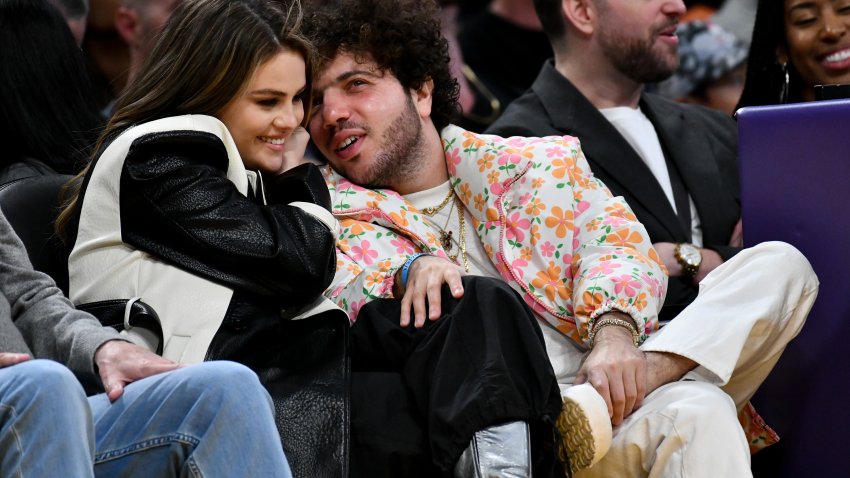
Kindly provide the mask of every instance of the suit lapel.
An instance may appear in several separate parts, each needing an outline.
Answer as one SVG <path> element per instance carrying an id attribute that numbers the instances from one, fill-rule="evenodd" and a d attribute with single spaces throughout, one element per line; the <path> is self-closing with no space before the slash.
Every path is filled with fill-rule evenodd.
<path id="1" fill-rule="evenodd" d="M 642 104 L 647 115 L 656 128 L 660 140 L 668 152 L 672 161 L 676 164 L 686 187 L 697 208 L 704 232 L 718 229 L 713 225 L 720 220 L 718 215 L 722 211 L 728 211 L 734 205 L 718 204 L 725 196 L 717 193 L 724 190 L 716 160 L 711 156 L 714 154 L 712 145 L 697 123 L 692 120 L 676 105 L 654 96 L 645 94 L 642 98 Z"/>
<path id="2" fill-rule="evenodd" d="M 683 228 L 661 187 L 647 166 L 616 128 L 564 77 L 554 67 L 550 61 L 544 68 L 550 69 L 549 74 L 541 75 L 532 87 L 544 106 L 557 129 L 579 138 L 583 151 L 596 175 L 616 194 L 629 194 L 629 202 L 636 202 L 663 225 L 672 236 L 679 237 L 684 233 Z"/>

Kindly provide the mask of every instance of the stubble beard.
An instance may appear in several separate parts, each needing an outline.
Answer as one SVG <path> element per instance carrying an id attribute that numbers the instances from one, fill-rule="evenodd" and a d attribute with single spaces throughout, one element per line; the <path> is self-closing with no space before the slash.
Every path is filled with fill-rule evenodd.
<path id="1" fill-rule="evenodd" d="M 382 147 L 373 163 L 363 175 L 363 181 L 355 181 L 359 184 L 371 188 L 382 188 L 397 189 L 400 184 L 414 177 L 424 164 L 423 151 L 423 128 L 414 103 L 411 97 L 407 95 L 407 104 L 404 110 L 390 125 L 384 133 L 381 139 Z"/>
<path id="2" fill-rule="evenodd" d="M 669 23 L 661 26 L 656 26 L 652 29 L 648 38 L 635 38 L 627 36 L 614 29 L 603 28 L 599 33 L 600 37 L 600 45 L 604 54 L 620 73 L 638 83 L 649 83 L 658 82 L 668 78 L 675 73 L 679 65 L 678 53 L 675 47 L 668 52 L 655 48 L 655 42 L 659 32 L 670 25 Z"/>

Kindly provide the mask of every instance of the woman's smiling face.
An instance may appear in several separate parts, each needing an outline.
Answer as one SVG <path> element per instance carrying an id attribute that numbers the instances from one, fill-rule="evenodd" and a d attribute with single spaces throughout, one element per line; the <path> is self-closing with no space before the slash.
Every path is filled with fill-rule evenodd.
<path id="1" fill-rule="evenodd" d="M 284 50 L 256 68 L 240 93 L 225 106 L 217 116 L 227 127 L 234 140 L 246 169 L 257 170 L 273 174 L 281 172 L 284 165 L 285 142 L 301 123 L 305 113 L 303 101 L 306 87 L 306 69 L 304 60 L 299 52 Z"/>
<path id="2" fill-rule="evenodd" d="M 813 86 L 820 84 L 829 84 L 850 83 L 850 25 L 850 0 L 785 0 L 784 14 L 787 49 L 779 47 L 779 61 L 789 61 L 803 81 L 802 99 L 809 101 L 814 99 Z"/>

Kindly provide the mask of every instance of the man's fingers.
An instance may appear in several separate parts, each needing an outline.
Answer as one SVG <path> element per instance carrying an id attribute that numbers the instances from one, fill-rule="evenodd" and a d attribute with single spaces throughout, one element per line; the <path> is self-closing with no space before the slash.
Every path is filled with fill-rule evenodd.
<path id="1" fill-rule="evenodd" d="M 412 305 L 412 294 L 405 293 L 401 301 L 401 308 L 400 327 L 407 327 L 410 323 L 410 309 Z"/>
<path id="2" fill-rule="evenodd" d="M 454 298 L 458 299 L 462 297 L 464 292 L 460 271 L 456 269 L 449 271 L 446 275 L 445 280 L 449 287 L 451 293 Z"/>
<path id="3" fill-rule="evenodd" d="M 591 371 L 588 377 L 588 380 L 591 384 L 603 398 L 605 400 L 610 419 L 614 417 L 614 410 L 612 402 L 608 380 L 605 374 L 597 371 Z"/>
<path id="4" fill-rule="evenodd" d="M 624 411 L 626 400 L 626 393 L 625 393 L 623 380 L 621 375 L 619 373 L 606 376 L 608 380 L 610 398 L 612 407 L 612 424 L 618 425 L 622 422 L 624 415 Z"/>
<path id="5" fill-rule="evenodd" d="M 438 319 L 441 315 L 441 298 L 442 278 L 437 278 L 436 280 L 432 279 L 429 283 L 427 290 L 428 312 L 428 318 L 433 321 Z"/>
<path id="6" fill-rule="evenodd" d="M 622 377 L 624 392 L 623 420 L 631 414 L 635 407 L 636 400 L 638 395 L 637 390 L 637 386 L 635 380 L 635 375 L 627 372 Z"/>

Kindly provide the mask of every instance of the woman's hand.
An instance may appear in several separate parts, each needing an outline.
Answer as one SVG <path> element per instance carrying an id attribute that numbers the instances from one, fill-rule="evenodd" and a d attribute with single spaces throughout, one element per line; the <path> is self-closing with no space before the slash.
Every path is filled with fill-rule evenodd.
<path id="1" fill-rule="evenodd" d="M 407 327 L 410 323 L 410 310 L 412 305 L 414 315 L 414 326 L 419 329 L 425 325 L 426 313 L 429 320 L 436 321 L 441 315 L 441 290 L 444 283 L 449 285 L 453 297 L 460 298 L 463 294 L 463 286 L 460 278 L 464 274 L 463 269 L 447 259 L 433 256 L 423 256 L 414 261 L 408 271 L 408 281 L 404 289 L 401 304 L 401 315 L 400 326 Z M 401 282 L 397 279 L 397 284 Z"/>
<path id="2" fill-rule="evenodd" d="M 309 133 L 303 127 L 298 126 L 285 141 L 284 157 L 281 169 L 277 173 L 281 174 L 290 169 L 299 165 L 308 162 L 304 159 L 306 148 L 310 139 Z"/>

